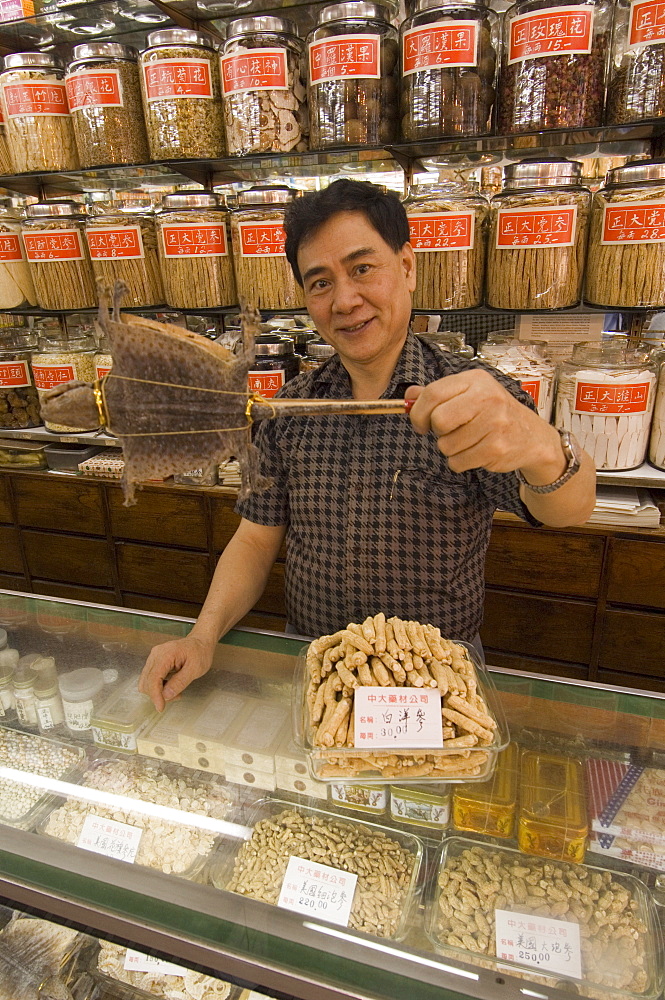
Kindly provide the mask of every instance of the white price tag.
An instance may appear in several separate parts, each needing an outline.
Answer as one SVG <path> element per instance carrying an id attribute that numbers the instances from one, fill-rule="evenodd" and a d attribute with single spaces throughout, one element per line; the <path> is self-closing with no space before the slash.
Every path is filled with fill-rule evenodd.
<path id="1" fill-rule="evenodd" d="M 129 971 L 158 973 L 163 975 L 184 977 L 188 970 L 173 963 L 127 948 L 125 956 L 124 969 Z"/>
<path id="2" fill-rule="evenodd" d="M 580 936 L 578 923 L 496 909 L 495 913 L 496 923 L 496 958 L 511 961 L 544 971 L 582 979 Z"/>
<path id="3" fill-rule="evenodd" d="M 283 881 L 278 902 L 279 906 L 307 916 L 316 916 L 342 926 L 348 926 L 358 875 L 291 855 Z"/>
<path id="4" fill-rule="evenodd" d="M 96 815 L 92 814 L 86 817 L 77 845 L 78 847 L 113 858 L 131 863 L 135 861 L 143 829 L 119 822 L 102 818 Z"/>
<path id="5" fill-rule="evenodd" d="M 440 691 L 433 689 L 402 689 L 375 687 L 360 687 L 355 690 L 354 707 L 354 735 L 355 747 L 391 748 L 395 747 L 432 749 L 443 747 L 443 740 Z"/>

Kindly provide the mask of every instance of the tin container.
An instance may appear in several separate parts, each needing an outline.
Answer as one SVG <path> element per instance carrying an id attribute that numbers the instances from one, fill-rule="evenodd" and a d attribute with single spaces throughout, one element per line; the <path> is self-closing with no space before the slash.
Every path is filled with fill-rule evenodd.
<path id="1" fill-rule="evenodd" d="M 583 763 L 567 756 L 523 750 L 520 761 L 520 802 L 518 816 L 517 838 L 520 849 L 526 853 L 577 863 L 583 863 L 589 831 L 586 802 Z"/>
<path id="2" fill-rule="evenodd" d="M 371 785 L 357 784 L 346 784 L 335 782 L 329 785 L 329 798 L 332 805 L 356 812 L 377 815 L 384 815 L 387 809 L 389 793 L 387 788 L 382 788 Z"/>
<path id="3" fill-rule="evenodd" d="M 117 690 L 93 713 L 91 721 L 92 736 L 95 744 L 106 749 L 132 754 L 137 753 L 137 738 L 147 726 L 155 714 L 155 710 L 149 698 L 139 693 L 136 688 L 138 678 L 132 677 Z"/>
<path id="4" fill-rule="evenodd" d="M 448 785 L 442 783 L 438 788 L 433 785 L 426 790 L 394 785 L 390 787 L 390 816 L 394 822 L 419 827 L 426 830 L 443 831 L 448 828 L 450 820 L 451 791 Z"/>
<path id="5" fill-rule="evenodd" d="M 222 753 L 226 764 L 229 780 L 234 780 L 230 775 L 229 767 L 275 775 L 275 757 L 283 743 L 285 735 L 289 728 L 290 721 L 288 707 L 279 703 L 257 699 L 252 699 L 235 723 L 224 734 L 222 741 Z"/>
<path id="6" fill-rule="evenodd" d="M 199 713 L 187 719 L 180 729 L 178 739 L 182 762 L 186 766 L 225 775 L 224 737 L 230 728 L 247 708 L 250 699 L 238 693 L 224 690 L 212 692 L 201 705 Z"/>
<path id="7" fill-rule="evenodd" d="M 511 838 L 514 834 L 518 792 L 518 748 L 512 741 L 499 756 L 494 776 L 488 782 L 469 785 L 458 785 L 454 790 L 452 811 L 453 825 L 458 829 L 503 838 Z"/>
<path id="8" fill-rule="evenodd" d="M 182 752 L 179 742 L 179 733 L 199 714 L 203 702 L 199 696 L 186 697 L 167 706 L 163 713 L 158 715 L 136 739 L 138 753 L 145 756 L 178 764 L 183 764 Z"/>

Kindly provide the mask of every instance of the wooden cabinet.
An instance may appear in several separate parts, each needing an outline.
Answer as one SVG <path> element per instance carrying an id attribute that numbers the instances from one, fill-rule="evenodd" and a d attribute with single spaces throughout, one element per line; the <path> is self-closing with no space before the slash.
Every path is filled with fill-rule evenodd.
<path id="1" fill-rule="evenodd" d="M 655 545 L 648 541 L 617 538 L 612 546 L 609 562 L 607 600 L 613 603 L 625 605 L 644 606 L 665 610 L 665 544 Z M 665 646 L 665 633 L 662 641 Z"/>

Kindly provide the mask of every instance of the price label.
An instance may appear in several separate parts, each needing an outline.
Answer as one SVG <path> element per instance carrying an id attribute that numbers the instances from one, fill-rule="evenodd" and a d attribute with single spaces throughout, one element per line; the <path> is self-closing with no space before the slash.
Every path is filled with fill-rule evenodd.
<path id="1" fill-rule="evenodd" d="M 65 82 L 69 106 L 72 112 L 88 107 L 123 107 L 123 102 L 122 90 L 119 71 L 115 70 L 96 71 L 92 70 L 81 70 L 67 77 Z"/>
<path id="2" fill-rule="evenodd" d="M 574 246 L 576 230 L 577 208 L 574 204 L 550 209 L 525 210 L 521 209 L 502 209 L 498 210 L 496 242 L 497 249 L 505 249 L 553 246 Z"/>
<path id="3" fill-rule="evenodd" d="M 63 384 L 76 378 L 76 373 L 73 364 L 51 365 L 45 365 L 33 363 L 32 369 L 36 388 L 45 391 L 49 390 L 58 385 Z"/>
<path id="4" fill-rule="evenodd" d="M 609 205 L 604 206 L 602 237 L 601 244 L 634 243 L 653 243 L 665 241 L 665 203 L 657 201 L 635 202 L 619 206 Z"/>
<path id="5" fill-rule="evenodd" d="M 535 13 L 527 14 L 511 19 L 509 31 L 509 64 L 528 59 L 556 56 L 560 54 L 590 54 L 593 40 L 593 8 L 587 5 L 545 8 Z"/>
<path id="6" fill-rule="evenodd" d="M 360 687 L 355 690 L 354 709 L 354 738 L 356 747 L 392 748 L 396 747 L 433 749 L 443 747 L 443 740 L 440 691 L 431 689 L 396 690 L 388 688 Z"/>
<path id="7" fill-rule="evenodd" d="M 174 223 L 162 226 L 162 238 L 165 257 L 194 256 L 227 256 L 228 252 L 225 227 L 223 225 L 209 224 Z"/>
<path id="8" fill-rule="evenodd" d="M 0 386 L 4 388 L 11 388 L 26 387 L 31 385 L 30 377 L 27 362 L 21 361 L 13 361 L 15 362 L 0 363 Z"/>
<path id="9" fill-rule="evenodd" d="M 4 89 L 4 95 L 8 117 L 31 116 L 69 116 L 69 111 L 65 85 L 53 82 L 37 83 L 26 82 L 18 84 L 5 84 Z"/>
<path id="10" fill-rule="evenodd" d="M 341 926 L 348 926 L 350 914 L 357 883 L 357 875 L 316 862 L 292 856 L 289 860 L 279 896 L 278 906 L 306 916 L 316 916 Z"/>
<path id="11" fill-rule="evenodd" d="M 285 256 L 285 245 L 286 235 L 282 224 L 278 222 L 274 223 L 246 223 L 240 222 L 238 226 L 241 256 Z"/>
<path id="12" fill-rule="evenodd" d="M 155 61 L 144 65 L 147 102 L 170 98 L 196 98 L 213 99 L 213 94 L 209 61 L 202 59 L 183 60 L 176 58 Z"/>
<path id="13" fill-rule="evenodd" d="M 141 230 L 140 226 L 119 227 L 95 227 L 88 229 L 86 233 L 91 259 L 121 258 L 126 259 L 139 259 L 144 257 L 144 250 Z"/>
<path id="14" fill-rule="evenodd" d="M 185 968 L 153 956 L 144 954 L 138 951 L 127 948 L 125 954 L 124 969 L 128 971 L 133 971 L 143 973 L 155 973 L 170 976 L 175 976 L 184 977 L 189 971 Z"/>
<path id="15" fill-rule="evenodd" d="M 478 22 L 470 20 L 453 22 L 449 21 L 410 29 L 403 34 L 403 66 L 402 75 L 407 76 L 420 70 L 450 66 L 456 67 L 475 66 L 477 58 Z"/>
<path id="16" fill-rule="evenodd" d="M 87 816 L 76 846 L 86 850 L 130 863 L 135 861 L 143 830 L 114 820 L 105 819 L 96 815 L 92 814 Z"/>
<path id="17" fill-rule="evenodd" d="M 415 252 L 424 252 L 472 249 L 474 245 L 474 212 L 453 213 L 449 212 L 421 213 L 408 217 L 411 244 Z"/>
<path id="18" fill-rule="evenodd" d="M 257 392 L 267 398 L 273 397 L 285 383 L 286 379 L 286 374 L 285 369 L 275 369 L 268 371 L 248 371 L 248 385 L 250 393 Z"/>
<path id="19" fill-rule="evenodd" d="M 548 972 L 582 979 L 580 935 L 579 924 L 572 922 L 496 909 L 496 957 Z"/>
<path id="20" fill-rule="evenodd" d="M 647 44 L 661 44 L 665 42 L 665 6 L 661 0 L 647 0 L 643 2 L 635 0 L 631 3 L 630 14 L 630 20 L 628 36 L 628 48 L 634 48 Z"/>
<path id="21" fill-rule="evenodd" d="M 79 231 L 74 229 L 72 230 L 33 230 L 23 233 L 23 237 L 28 261 L 41 262 L 68 260 L 80 260 L 84 259 L 83 245 Z"/>
<path id="22" fill-rule="evenodd" d="M 612 385 L 608 383 L 592 383 L 580 379 L 576 380 L 574 413 L 595 413 L 607 416 L 619 416 L 629 413 L 645 413 L 648 409 L 650 390 L 652 383 L 648 381 L 637 383 Z"/>
<path id="23" fill-rule="evenodd" d="M 286 58 L 286 50 L 278 48 L 260 48 L 222 57 L 221 62 L 221 71 L 223 91 L 225 95 L 247 91 L 271 89 L 288 90 Z"/>
<path id="24" fill-rule="evenodd" d="M 342 80 L 350 78 L 380 79 L 380 48 L 378 35 L 353 34 L 336 36 L 309 45 L 310 83 L 316 84 L 331 80 Z"/>

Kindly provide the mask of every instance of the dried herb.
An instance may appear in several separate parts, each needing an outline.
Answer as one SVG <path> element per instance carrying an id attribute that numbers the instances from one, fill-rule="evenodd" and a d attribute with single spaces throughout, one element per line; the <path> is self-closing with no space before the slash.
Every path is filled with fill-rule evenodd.
<path id="1" fill-rule="evenodd" d="M 159 228 L 158 244 L 165 300 L 170 307 L 181 309 L 214 308 L 231 306 L 238 303 L 231 255 L 219 256 L 207 254 L 186 254 L 175 256 L 166 255 L 162 235 L 164 227 L 171 224 L 206 225 L 223 225 L 224 216 L 219 213 L 201 211 L 170 212 L 161 214 L 157 220 Z"/>
<path id="2" fill-rule="evenodd" d="M 111 59 L 104 61 L 95 60 L 90 67 L 99 72 L 114 70 L 118 72 L 122 97 L 122 105 L 87 104 L 71 112 L 80 160 L 83 168 L 103 165 L 145 163 L 149 158 L 148 142 L 143 117 L 139 72 L 137 64 L 130 60 Z"/>
<path id="3" fill-rule="evenodd" d="M 78 169 L 80 165 L 76 145 L 73 125 L 70 114 L 35 114 L 7 115 L 5 89 L 9 86 L 30 81 L 45 85 L 56 84 L 62 86 L 61 76 L 53 71 L 44 72 L 37 69 L 12 69 L 4 72 L 2 76 L 2 88 L 6 135 L 13 171 L 17 173 L 42 170 L 49 171 Z"/>

